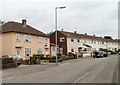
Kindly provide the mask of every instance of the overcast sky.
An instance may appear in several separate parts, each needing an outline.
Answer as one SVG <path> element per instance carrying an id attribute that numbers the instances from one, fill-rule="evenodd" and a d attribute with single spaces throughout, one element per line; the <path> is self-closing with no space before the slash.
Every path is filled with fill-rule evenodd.
<path id="1" fill-rule="evenodd" d="M 66 6 L 66 8 L 64 9 L 58 9 L 58 28 L 59 30 L 64 29 L 65 31 L 69 31 L 72 32 L 76 31 L 83 34 L 86 33 L 89 35 L 103 36 L 106 35 L 112 36 L 113 38 L 117 38 L 118 36 L 118 1 L 116 0 L 83 0 L 85 1 L 79 0 L 1 0 L 0 5 L 1 6 L 0 15 L 1 20 L 6 21 L 10 21 L 21 22 L 22 19 L 26 19 L 28 24 L 31 26 L 36 28 L 45 33 L 47 33 L 55 30 L 55 24 L 54 11 L 55 7 L 60 6 Z"/>

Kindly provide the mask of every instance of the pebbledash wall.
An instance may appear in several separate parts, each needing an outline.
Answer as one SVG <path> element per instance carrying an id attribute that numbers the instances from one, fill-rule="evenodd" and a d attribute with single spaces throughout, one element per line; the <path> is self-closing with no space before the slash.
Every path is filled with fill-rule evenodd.
<path id="1" fill-rule="evenodd" d="M 39 49 L 42 49 L 43 53 L 43 54 L 48 55 L 46 54 L 50 54 L 50 39 L 48 38 L 47 37 L 42 37 L 43 41 L 44 42 L 38 42 L 38 38 L 39 36 L 34 35 L 30 35 L 31 37 L 31 41 L 24 41 L 24 35 L 27 35 L 22 33 L 21 33 L 9 32 L 11 33 L 6 33 L 0 34 L 1 37 L 2 35 L 2 54 L 0 55 L 16 55 L 16 49 L 19 48 L 20 50 L 20 57 L 25 58 L 27 58 L 27 56 L 25 56 L 25 48 L 31 48 L 31 57 L 32 55 L 32 54 L 37 53 L 38 48 Z M 16 34 L 20 34 L 20 41 L 17 41 L 16 38 Z M 46 38 L 47 38 L 47 42 L 46 39 Z"/>

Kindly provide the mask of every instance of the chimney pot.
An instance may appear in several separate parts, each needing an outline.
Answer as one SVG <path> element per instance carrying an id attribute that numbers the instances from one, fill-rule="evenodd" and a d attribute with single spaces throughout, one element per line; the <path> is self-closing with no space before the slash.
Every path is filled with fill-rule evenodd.
<path id="1" fill-rule="evenodd" d="M 61 29 L 61 31 L 64 31 L 64 29 Z"/>
<path id="2" fill-rule="evenodd" d="M 23 27 L 26 27 L 27 25 L 27 20 L 23 19 L 22 22 Z"/>
<path id="3" fill-rule="evenodd" d="M 77 31 L 74 31 L 74 33 L 77 33 Z"/>
<path id="4" fill-rule="evenodd" d="M 87 33 L 84 34 L 87 35 Z"/>

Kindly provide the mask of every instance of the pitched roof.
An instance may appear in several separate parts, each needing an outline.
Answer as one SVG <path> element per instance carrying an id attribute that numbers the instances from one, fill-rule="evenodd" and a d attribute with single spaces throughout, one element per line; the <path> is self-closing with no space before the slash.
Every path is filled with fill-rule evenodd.
<path id="1" fill-rule="evenodd" d="M 76 39 L 84 38 L 82 39 L 86 38 L 84 39 L 90 39 L 102 41 L 109 42 L 118 42 L 118 40 L 108 39 L 107 39 L 100 37 L 93 36 L 82 34 L 75 33 L 63 31 L 58 31 L 63 34 L 67 37 L 72 38 L 78 38 Z"/>
<path id="2" fill-rule="evenodd" d="M 27 24 L 25 28 L 22 24 L 22 23 L 15 22 L 11 21 L 11 22 L 6 23 L 3 25 L 2 26 L 2 31 L 0 33 L 14 32 L 22 33 L 35 35 L 46 36 L 46 34 L 28 25 Z"/>

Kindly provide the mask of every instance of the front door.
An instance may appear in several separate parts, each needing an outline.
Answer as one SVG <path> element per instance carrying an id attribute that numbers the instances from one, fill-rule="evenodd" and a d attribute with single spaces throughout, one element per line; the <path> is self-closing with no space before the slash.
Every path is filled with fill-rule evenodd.
<path id="1" fill-rule="evenodd" d="M 20 57 L 20 48 L 16 48 L 16 55 Z"/>

